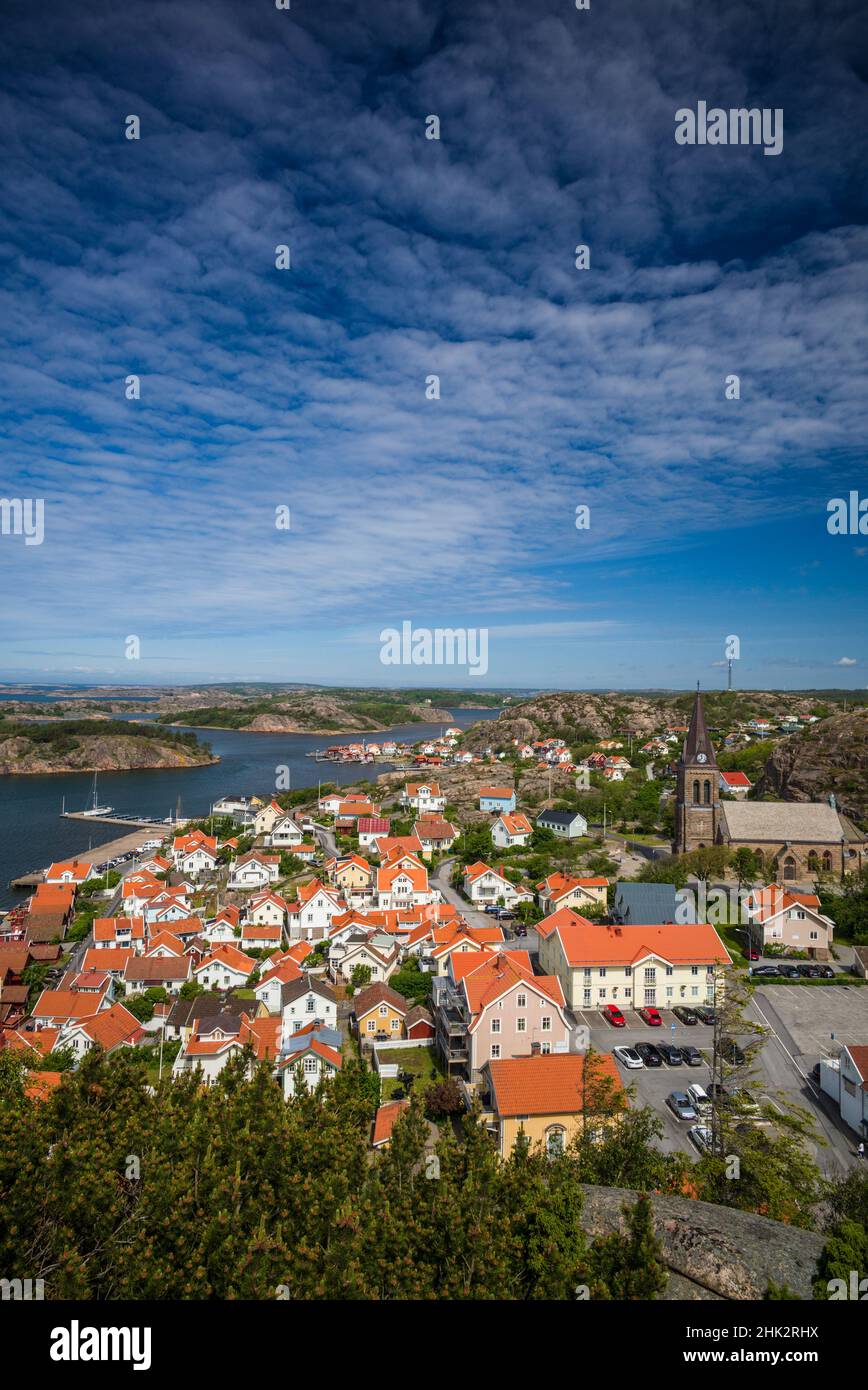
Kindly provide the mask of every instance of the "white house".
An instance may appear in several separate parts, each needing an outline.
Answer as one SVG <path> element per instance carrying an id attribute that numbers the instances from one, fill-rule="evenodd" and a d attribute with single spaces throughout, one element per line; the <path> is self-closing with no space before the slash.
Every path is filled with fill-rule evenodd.
<path id="1" fill-rule="evenodd" d="M 281 1013 L 281 998 L 284 985 L 301 978 L 302 972 L 293 960 L 285 960 L 280 962 L 264 974 L 254 989 L 256 1000 L 265 1005 L 270 1015 Z"/>
<path id="2" fill-rule="evenodd" d="M 193 970 L 194 977 L 205 989 L 218 990 L 243 987 L 256 963 L 235 946 L 228 944 L 223 944 L 215 947 Z"/>
<path id="3" fill-rule="evenodd" d="M 287 904 L 281 895 L 274 891 L 268 890 L 254 896 L 248 904 L 247 919 L 250 924 L 257 926 L 277 926 L 282 927 L 286 924 L 287 912 Z"/>
<path id="4" fill-rule="evenodd" d="M 464 891 L 474 905 L 497 904 L 501 898 L 506 906 L 511 906 L 525 896 L 516 887 L 502 872 L 491 868 L 480 861 L 465 868 L 462 884 Z"/>
<path id="5" fill-rule="evenodd" d="M 262 888 L 276 881 L 279 876 L 279 856 L 268 855 L 258 851 L 251 851 L 234 862 L 230 871 L 228 885 L 230 889 L 237 890 Z"/>
<path id="6" fill-rule="evenodd" d="M 272 848 L 290 849 L 302 843 L 304 838 L 301 828 L 291 816 L 285 816 L 274 824 L 269 834 L 269 843 Z"/>
<path id="7" fill-rule="evenodd" d="M 491 832 L 493 843 L 500 849 L 527 845 L 534 828 L 525 814 L 518 812 L 501 814 L 493 824 Z"/>
<path id="8" fill-rule="evenodd" d="M 338 894 L 325 888 L 318 878 L 307 884 L 299 886 L 297 900 L 287 905 L 289 932 L 291 939 L 318 940 L 327 934 L 332 918 L 346 910 L 346 904 Z"/>
<path id="9" fill-rule="evenodd" d="M 337 997 L 330 985 L 308 974 L 302 974 L 299 978 L 283 984 L 281 996 L 281 1013 L 284 1038 L 288 1037 L 313 1022 L 317 1021 L 333 1028 L 337 1028 Z"/>
<path id="10" fill-rule="evenodd" d="M 820 1088 L 835 1101 L 839 1108 L 841 1118 L 862 1141 L 868 1141 L 868 1045 L 844 1045 L 838 1058 L 822 1058 L 820 1064 Z"/>
<path id="11" fill-rule="evenodd" d="M 441 813 L 444 809 L 446 804 L 446 797 L 442 794 L 438 782 L 420 783 L 407 783 L 401 797 L 402 802 L 413 809 L 419 814 Z"/>
<path id="12" fill-rule="evenodd" d="M 311 1090 L 315 1090 L 321 1079 L 335 1075 L 342 1067 L 341 1036 L 335 1029 L 321 1026 L 309 1027 L 302 1032 L 284 1039 L 277 1067 L 277 1073 L 283 1085 L 284 1095 L 287 1100 L 300 1087 L 306 1086 Z"/>

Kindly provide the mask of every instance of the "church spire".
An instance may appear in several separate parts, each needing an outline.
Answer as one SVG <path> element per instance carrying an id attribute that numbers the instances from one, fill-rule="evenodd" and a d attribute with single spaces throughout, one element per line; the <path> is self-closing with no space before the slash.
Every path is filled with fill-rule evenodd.
<path id="1" fill-rule="evenodd" d="M 710 767 L 716 767 L 716 761 L 713 747 L 706 724 L 699 687 L 698 686 L 688 732 L 682 748 L 681 760 L 682 764 L 690 764 L 703 763 Z"/>

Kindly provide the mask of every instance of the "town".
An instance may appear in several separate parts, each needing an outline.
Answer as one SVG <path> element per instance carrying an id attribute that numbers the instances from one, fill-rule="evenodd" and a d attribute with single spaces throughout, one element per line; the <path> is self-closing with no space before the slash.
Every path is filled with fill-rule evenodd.
<path id="1" fill-rule="evenodd" d="M 820 722 L 818 716 L 755 718 L 713 740 L 698 693 L 687 724 L 665 726 L 651 737 L 602 738 L 591 752 L 556 737 L 507 744 L 471 751 L 456 726 L 406 749 L 391 741 L 333 746 L 327 753 L 356 759 L 405 756 L 414 769 L 349 788 L 222 796 L 207 817 L 159 834 L 139 833 L 139 846 L 111 864 L 87 856 L 50 865 L 27 902 L 0 920 L 0 1056 L 14 1059 L 29 1103 L 45 1104 L 91 1053 L 133 1055 L 154 1094 L 186 1077 L 213 1088 L 233 1067 L 266 1073 L 287 1102 L 301 1091 L 323 1098 L 343 1071 L 367 1077 L 369 1151 L 377 1156 L 414 1106 L 425 1116 L 432 1155 L 444 1127 L 479 1124 L 503 1161 L 520 1142 L 561 1154 L 582 1135 L 644 1115 L 653 1147 L 679 1162 L 683 1192 L 709 1193 L 704 1167 L 725 1156 L 772 1163 L 776 1142 L 791 1142 L 791 1114 L 801 1114 L 799 1159 L 825 1180 L 842 1180 L 858 1164 L 868 1130 L 868 945 L 864 912 L 867 839 L 834 803 L 755 800 L 750 776 L 717 765 L 771 736 Z M 798 1221 L 799 1195 L 777 1196 L 780 1219 Z M 715 888 L 725 910 L 700 913 Z"/>

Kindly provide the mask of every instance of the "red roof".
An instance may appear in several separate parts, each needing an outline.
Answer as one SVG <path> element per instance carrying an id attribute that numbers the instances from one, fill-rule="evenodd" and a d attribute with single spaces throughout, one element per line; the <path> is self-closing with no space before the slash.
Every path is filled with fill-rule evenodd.
<path id="1" fill-rule="evenodd" d="M 594 1053 L 591 1061 L 583 1054 L 556 1054 L 552 1053 L 491 1061 L 487 1063 L 491 1078 L 493 1107 L 501 1117 L 580 1114 L 583 1108 L 583 1095 L 591 1079 L 611 1083 L 613 1092 L 622 1105 L 626 1104 L 623 1086 L 614 1060 L 610 1054 Z M 588 1081 L 584 1076 L 588 1060 Z"/>
<path id="2" fill-rule="evenodd" d="M 372 1141 L 372 1146 L 376 1148 L 387 1144 L 390 1140 L 394 1126 L 400 1116 L 409 1106 L 409 1101 L 405 1099 L 385 1103 L 378 1108 L 373 1124 Z"/>

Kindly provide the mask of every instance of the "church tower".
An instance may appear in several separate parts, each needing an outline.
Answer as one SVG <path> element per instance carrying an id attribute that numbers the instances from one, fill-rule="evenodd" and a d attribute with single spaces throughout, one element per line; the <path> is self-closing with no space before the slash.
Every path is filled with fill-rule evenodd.
<path id="1" fill-rule="evenodd" d="M 685 853 L 701 847 L 710 847 L 715 844 L 719 820 L 719 774 L 714 751 L 706 724 L 698 687 L 688 732 L 683 745 L 677 771 L 676 815 L 674 848 L 676 853 Z"/>

